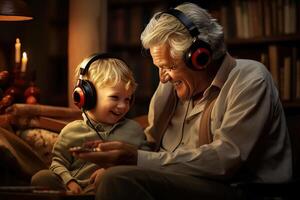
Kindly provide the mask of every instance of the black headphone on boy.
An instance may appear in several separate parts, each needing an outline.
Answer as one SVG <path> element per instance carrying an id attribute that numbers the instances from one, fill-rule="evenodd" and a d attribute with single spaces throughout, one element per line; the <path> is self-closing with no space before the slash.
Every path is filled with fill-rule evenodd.
<path id="1" fill-rule="evenodd" d="M 194 39 L 192 44 L 191 45 L 184 54 L 184 60 L 186 65 L 190 68 L 196 70 L 202 70 L 206 68 L 210 63 L 212 58 L 212 51 L 210 45 L 206 42 L 198 38 L 198 35 L 200 35 L 200 33 L 195 24 L 181 11 L 177 9 L 172 8 L 159 14 L 158 17 L 162 14 L 164 13 L 169 14 L 175 17 L 186 27 L 190 34 Z"/>
<path id="2" fill-rule="evenodd" d="M 73 91 L 73 100 L 75 105 L 79 108 L 85 110 L 90 110 L 94 108 L 96 106 L 97 96 L 96 90 L 93 84 L 93 83 L 88 80 L 84 80 L 83 77 L 88 71 L 90 66 L 94 61 L 102 59 L 114 58 L 122 61 L 128 66 L 122 59 L 107 53 L 103 53 L 101 54 L 97 53 L 92 55 L 84 60 L 81 65 L 79 77 L 75 87 Z"/>

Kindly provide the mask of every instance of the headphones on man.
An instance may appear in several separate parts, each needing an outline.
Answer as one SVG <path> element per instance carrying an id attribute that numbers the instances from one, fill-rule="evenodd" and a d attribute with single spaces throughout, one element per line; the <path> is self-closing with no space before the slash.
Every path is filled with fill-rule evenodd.
<path id="1" fill-rule="evenodd" d="M 169 10 L 162 12 L 159 16 L 164 13 L 169 14 L 175 17 L 186 27 L 190 34 L 194 39 L 192 44 L 191 45 L 184 54 L 184 60 L 186 65 L 190 68 L 196 70 L 202 70 L 206 68 L 210 63 L 212 58 L 212 51 L 210 45 L 206 42 L 202 40 L 197 37 L 200 33 L 195 24 L 181 11 L 180 10 L 171 8 Z"/>
<path id="2" fill-rule="evenodd" d="M 73 100 L 75 105 L 79 108 L 85 110 L 90 110 L 94 108 L 96 106 L 97 96 L 96 90 L 93 84 L 88 80 L 84 80 L 83 77 L 88 71 L 90 66 L 94 61 L 102 59 L 114 58 L 122 61 L 128 66 L 123 60 L 117 57 L 107 53 L 104 53 L 100 54 L 94 54 L 84 60 L 81 65 L 79 77 L 75 87 L 73 91 Z"/>

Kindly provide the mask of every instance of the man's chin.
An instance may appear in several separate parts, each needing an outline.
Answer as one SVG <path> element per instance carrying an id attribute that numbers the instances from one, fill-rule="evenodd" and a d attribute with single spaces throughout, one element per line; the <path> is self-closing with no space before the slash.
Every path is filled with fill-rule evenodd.
<path id="1" fill-rule="evenodd" d="M 176 91 L 177 97 L 178 97 L 180 101 L 186 101 L 190 99 L 191 98 L 187 95 L 181 95 L 177 92 Z"/>

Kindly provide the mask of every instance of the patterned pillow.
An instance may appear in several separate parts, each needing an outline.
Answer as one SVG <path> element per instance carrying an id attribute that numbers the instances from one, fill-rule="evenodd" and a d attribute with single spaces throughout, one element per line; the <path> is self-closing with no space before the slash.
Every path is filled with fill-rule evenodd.
<path id="1" fill-rule="evenodd" d="M 17 135 L 20 137 L 32 147 L 40 156 L 43 160 L 46 165 L 50 167 L 52 156 L 52 150 L 53 146 L 57 139 L 58 135 L 58 134 L 45 129 L 41 129 L 33 128 L 35 129 L 31 129 L 21 130 L 17 131 Z"/>

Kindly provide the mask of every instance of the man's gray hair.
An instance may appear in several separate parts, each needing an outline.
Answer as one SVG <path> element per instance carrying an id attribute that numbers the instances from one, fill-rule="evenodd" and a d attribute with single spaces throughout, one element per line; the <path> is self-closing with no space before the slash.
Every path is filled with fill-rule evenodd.
<path id="1" fill-rule="evenodd" d="M 144 30 L 141 35 L 141 40 L 144 48 L 149 49 L 151 46 L 166 43 L 170 45 L 170 53 L 173 58 L 183 56 L 183 54 L 190 46 L 194 38 L 193 38 L 185 27 L 178 19 L 171 15 L 166 13 L 156 13 L 152 18 Z M 176 8 L 185 14 L 197 27 L 200 33 L 199 38 L 209 44 L 213 53 L 212 58 L 214 60 L 219 58 L 226 53 L 226 48 L 224 40 L 224 36 L 222 28 L 212 16 L 204 9 L 192 3 L 184 3 L 176 7 Z"/>

